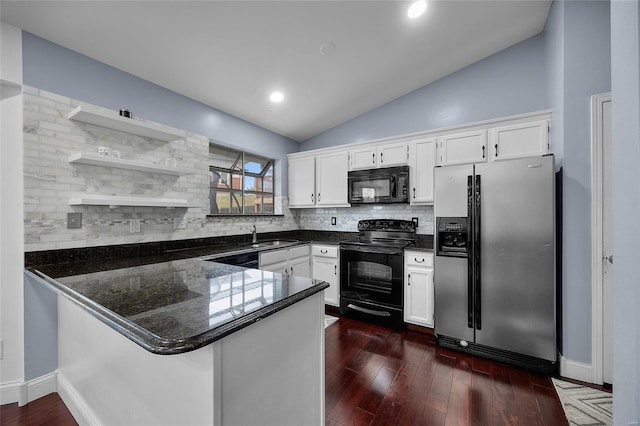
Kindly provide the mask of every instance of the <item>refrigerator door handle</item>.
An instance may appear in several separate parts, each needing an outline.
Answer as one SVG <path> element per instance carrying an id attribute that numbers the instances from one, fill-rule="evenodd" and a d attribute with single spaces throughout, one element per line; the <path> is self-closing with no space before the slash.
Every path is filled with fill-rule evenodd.
<path id="1" fill-rule="evenodd" d="M 474 276 L 474 294 L 475 302 L 474 306 L 475 318 L 475 326 L 476 330 L 481 330 L 481 254 L 480 249 L 481 227 L 481 175 L 475 175 L 475 211 L 473 227 L 473 255 L 475 267 Z"/>
<path id="2" fill-rule="evenodd" d="M 472 241 L 473 223 L 470 223 L 468 229 L 468 252 L 467 256 L 468 276 L 467 300 L 468 306 L 468 328 L 474 328 L 474 317 L 473 313 L 474 303 L 473 295 L 474 291 L 474 275 L 473 270 L 474 248 L 470 241 Z M 474 197 L 473 176 L 469 175 L 467 181 L 467 214 L 468 222 L 473 216 L 473 203 Z"/>

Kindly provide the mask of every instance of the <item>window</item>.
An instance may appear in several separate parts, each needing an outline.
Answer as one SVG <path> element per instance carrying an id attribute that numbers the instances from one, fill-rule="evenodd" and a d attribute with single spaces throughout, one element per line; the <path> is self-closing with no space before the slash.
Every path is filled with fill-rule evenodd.
<path id="1" fill-rule="evenodd" d="M 209 152 L 210 168 L 209 173 L 210 179 L 210 214 L 231 214 L 235 215 L 264 214 L 269 215 L 274 213 L 274 160 L 216 145 L 210 143 Z"/>

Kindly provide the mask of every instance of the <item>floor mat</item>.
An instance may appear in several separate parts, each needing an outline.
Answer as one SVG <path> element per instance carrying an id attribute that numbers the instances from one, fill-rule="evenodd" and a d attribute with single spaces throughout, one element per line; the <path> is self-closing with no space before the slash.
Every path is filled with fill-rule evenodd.
<path id="1" fill-rule="evenodd" d="M 552 378 L 556 391 L 562 404 L 568 421 L 570 425 L 613 425 L 613 394 Z"/>

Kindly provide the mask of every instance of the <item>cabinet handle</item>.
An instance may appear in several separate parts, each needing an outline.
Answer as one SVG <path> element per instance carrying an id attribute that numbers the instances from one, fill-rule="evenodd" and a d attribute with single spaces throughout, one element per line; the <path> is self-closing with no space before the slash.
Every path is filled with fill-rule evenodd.
<path id="1" fill-rule="evenodd" d="M 498 157 L 498 144 L 495 144 L 495 157 Z"/>
<path id="2" fill-rule="evenodd" d="M 375 153 L 373 153 L 372 156 L 372 164 L 375 164 Z"/>
<path id="3" fill-rule="evenodd" d="M 312 192 L 311 197 L 311 202 L 314 203 L 314 195 Z"/>
<path id="4" fill-rule="evenodd" d="M 293 275 L 293 266 L 291 266 L 290 269 L 290 274 L 288 275 Z"/>
<path id="5" fill-rule="evenodd" d="M 323 254 L 327 254 L 328 252 L 327 250 L 323 249 L 322 249 L 319 251 Z"/>
<path id="6" fill-rule="evenodd" d="M 338 276 L 337 275 L 337 265 L 334 265 L 334 275 Z"/>
<path id="7" fill-rule="evenodd" d="M 382 151 L 380 155 L 381 159 L 380 161 L 382 165 L 383 161 L 383 153 Z"/>
<path id="8" fill-rule="evenodd" d="M 425 258 L 423 258 L 420 260 L 417 259 L 419 258 L 414 258 L 414 261 L 417 263 L 423 263 L 425 262 Z"/>
<path id="9" fill-rule="evenodd" d="M 414 186 L 413 191 L 413 199 L 417 198 L 416 197 L 416 189 Z"/>
<path id="10" fill-rule="evenodd" d="M 482 149 L 482 157 L 484 160 L 485 156 L 485 147 L 483 144 Z"/>
<path id="11" fill-rule="evenodd" d="M 407 285 L 409 286 L 411 285 L 410 283 L 411 275 L 409 272 L 408 277 Z"/>
<path id="12" fill-rule="evenodd" d="M 319 192 L 317 196 L 317 200 L 319 203 L 321 199 L 321 195 Z"/>

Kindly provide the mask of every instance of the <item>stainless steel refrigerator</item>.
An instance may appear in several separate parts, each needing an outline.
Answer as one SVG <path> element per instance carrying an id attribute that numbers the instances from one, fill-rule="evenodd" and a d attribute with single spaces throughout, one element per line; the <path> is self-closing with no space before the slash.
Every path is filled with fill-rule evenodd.
<path id="1" fill-rule="evenodd" d="M 555 227 L 555 177 L 554 156 L 546 156 L 475 164 L 444 166 L 435 169 L 434 209 L 436 220 L 435 245 L 435 332 L 438 344 L 536 370 L 553 371 L 557 361 L 556 338 Z"/>

